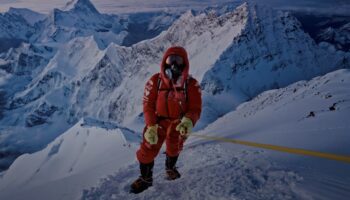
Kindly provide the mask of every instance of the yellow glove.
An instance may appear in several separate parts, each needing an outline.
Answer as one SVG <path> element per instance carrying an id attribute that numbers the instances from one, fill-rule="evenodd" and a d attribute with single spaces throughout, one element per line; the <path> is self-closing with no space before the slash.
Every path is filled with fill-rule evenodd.
<path id="1" fill-rule="evenodd" d="M 152 144 L 157 144 L 158 140 L 157 129 L 158 129 L 158 125 L 157 124 L 153 126 L 149 126 L 146 131 L 144 135 L 145 139 L 149 144 L 154 145 Z"/>
<path id="2" fill-rule="evenodd" d="M 192 119 L 186 118 L 188 117 L 184 117 L 180 120 L 182 121 L 176 126 L 176 131 L 179 131 L 182 136 L 186 137 L 192 132 L 193 124 L 191 120 Z"/>

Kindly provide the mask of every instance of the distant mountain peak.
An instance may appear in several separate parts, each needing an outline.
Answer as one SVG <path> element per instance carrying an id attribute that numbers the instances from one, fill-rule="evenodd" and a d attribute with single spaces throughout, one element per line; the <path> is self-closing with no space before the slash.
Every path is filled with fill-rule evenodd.
<path id="1" fill-rule="evenodd" d="M 91 2 L 90 0 L 70 0 L 65 6 L 63 10 L 67 11 L 70 10 L 74 9 L 75 10 L 87 11 L 88 12 L 99 13 L 97 9 L 95 7 Z"/>
<path id="2" fill-rule="evenodd" d="M 10 7 L 8 13 L 14 15 L 20 16 L 24 18 L 29 24 L 33 26 L 35 23 L 39 21 L 44 19 L 47 16 L 41 13 L 36 12 L 26 8 L 16 8 Z"/>

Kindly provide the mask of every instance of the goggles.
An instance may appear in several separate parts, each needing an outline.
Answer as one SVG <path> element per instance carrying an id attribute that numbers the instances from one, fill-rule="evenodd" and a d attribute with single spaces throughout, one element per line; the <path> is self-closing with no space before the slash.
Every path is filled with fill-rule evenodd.
<path id="1" fill-rule="evenodd" d="M 166 60 L 165 63 L 166 65 L 170 66 L 175 64 L 175 65 L 183 67 L 184 65 L 184 61 L 182 57 L 177 55 L 169 55 Z"/>

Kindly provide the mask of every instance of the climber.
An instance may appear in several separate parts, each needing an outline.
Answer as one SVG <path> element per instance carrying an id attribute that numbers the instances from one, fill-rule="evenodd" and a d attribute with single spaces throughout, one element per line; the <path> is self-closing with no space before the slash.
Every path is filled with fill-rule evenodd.
<path id="1" fill-rule="evenodd" d="M 165 168 L 167 180 L 175 180 L 181 176 L 177 169 L 176 164 L 181 150 L 185 141 L 191 132 L 193 127 L 200 116 L 202 103 L 201 96 L 201 90 L 197 81 L 189 75 L 189 62 L 186 50 L 183 47 L 175 46 L 168 49 L 165 53 L 162 60 L 160 73 L 154 74 L 148 81 L 145 86 L 143 101 L 143 111 L 146 124 L 143 133 L 143 140 L 136 154 L 140 167 L 140 177 L 132 183 L 130 193 L 139 193 L 145 190 L 153 184 L 153 173 L 154 159 L 158 154 L 164 142 L 166 143 L 166 157 Z"/>

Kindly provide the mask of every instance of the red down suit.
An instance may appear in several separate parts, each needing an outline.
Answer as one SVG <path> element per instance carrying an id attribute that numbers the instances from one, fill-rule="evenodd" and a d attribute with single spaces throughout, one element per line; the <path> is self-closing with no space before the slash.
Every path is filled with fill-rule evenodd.
<path id="1" fill-rule="evenodd" d="M 169 156 L 178 156 L 183 146 L 184 141 L 179 132 L 175 130 L 176 126 L 180 123 L 181 118 L 184 116 L 190 119 L 194 125 L 195 125 L 200 116 L 202 104 L 201 91 L 199 84 L 195 79 L 189 76 L 189 62 L 187 53 L 185 49 L 178 46 L 168 48 L 164 55 L 161 64 L 161 72 L 154 75 L 146 82 L 143 99 L 143 109 L 146 126 L 145 127 L 143 133 L 144 134 L 148 126 L 152 126 L 158 123 L 158 143 L 154 145 L 150 145 L 144 138 L 136 154 L 138 160 L 142 163 L 151 163 L 158 154 L 164 141 L 166 142 L 166 154 Z M 181 56 L 183 58 L 185 66 L 181 76 L 177 79 L 175 83 L 166 76 L 165 71 L 165 61 L 168 56 L 173 54 Z"/>

